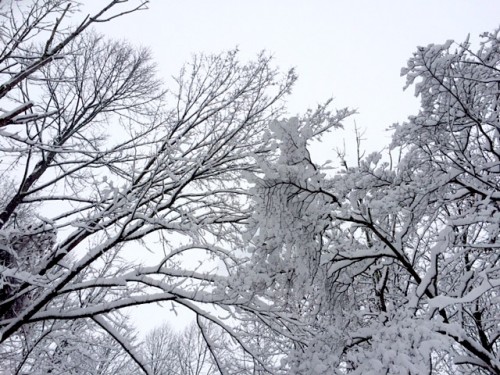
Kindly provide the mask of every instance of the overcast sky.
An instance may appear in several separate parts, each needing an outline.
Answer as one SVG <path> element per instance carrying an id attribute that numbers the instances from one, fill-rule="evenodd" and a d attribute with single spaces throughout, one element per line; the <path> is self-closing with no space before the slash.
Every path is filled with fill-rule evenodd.
<path id="1" fill-rule="evenodd" d="M 500 0 L 342 0 L 151 0 L 149 10 L 118 19 L 109 24 L 101 25 L 99 30 L 111 36 L 127 39 L 136 44 L 150 47 L 158 64 L 160 74 L 167 78 L 176 74 L 184 62 L 197 52 L 216 53 L 239 46 L 242 59 L 250 59 L 263 49 L 275 55 L 276 63 L 284 70 L 294 66 L 299 74 L 299 80 L 289 101 L 290 115 L 297 114 L 334 96 L 336 107 L 347 106 L 358 109 L 359 115 L 346 122 L 346 128 L 352 128 L 354 118 L 359 127 L 366 129 L 366 148 L 370 150 L 382 148 L 389 143 L 390 137 L 384 130 L 395 122 L 402 121 L 418 110 L 418 103 L 413 94 L 413 87 L 403 93 L 404 78 L 400 77 L 400 71 L 417 46 L 444 42 L 449 39 L 463 41 L 469 32 L 473 41 L 479 41 L 478 35 L 485 31 L 492 31 L 500 25 Z M 334 135 L 320 147 L 328 160 L 333 157 L 329 154 L 339 140 L 346 139 L 348 152 L 353 157 L 355 153 L 349 142 L 354 138 L 348 130 Z M 104 0 L 83 0 L 86 6 L 103 6 Z"/>
<path id="2" fill-rule="evenodd" d="M 167 77 L 175 74 L 183 63 L 195 52 L 217 53 L 238 46 L 243 59 L 249 59 L 259 51 L 266 50 L 274 55 L 278 66 L 285 70 L 294 66 L 300 76 L 289 102 L 290 115 L 295 115 L 334 96 L 336 107 L 346 106 L 357 108 L 360 114 L 345 123 L 347 127 L 352 127 L 354 118 L 359 127 L 366 128 L 367 148 L 381 148 L 389 142 L 389 135 L 383 131 L 394 122 L 403 121 L 419 107 L 411 89 L 403 93 L 404 78 L 400 77 L 400 70 L 417 46 L 443 42 L 450 38 L 462 42 L 469 32 L 476 42 L 480 33 L 493 30 L 500 25 L 500 1 L 496 0 L 329 0 L 151 0 L 149 10 L 118 19 L 100 29 L 108 34 L 129 40 L 135 43 L 151 47 L 162 74 Z M 353 138 L 350 133 L 336 135 L 337 139 L 345 136 L 348 141 Z M 103 0 L 86 0 L 88 4 L 102 4 Z"/>

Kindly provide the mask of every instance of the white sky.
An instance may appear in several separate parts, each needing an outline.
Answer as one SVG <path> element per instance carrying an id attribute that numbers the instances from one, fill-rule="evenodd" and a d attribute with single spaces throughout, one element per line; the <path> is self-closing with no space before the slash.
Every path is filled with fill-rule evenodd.
<path id="1" fill-rule="evenodd" d="M 334 107 L 347 106 L 358 109 L 359 114 L 346 122 L 346 129 L 351 128 L 355 119 L 359 127 L 366 129 L 366 148 L 380 149 L 389 143 L 390 137 L 383 130 L 395 122 L 403 121 L 418 109 L 418 102 L 413 96 L 413 89 L 403 92 L 404 79 L 398 74 L 418 45 L 443 42 L 450 38 L 462 42 L 469 32 L 476 42 L 480 33 L 493 30 L 500 25 L 500 1 L 492 0 L 245 0 L 151 0 L 149 10 L 118 19 L 99 29 L 112 36 L 127 39 L 135 43 L 150 47 L 159 66 L 160 73 L 167 78 L 177 73 L 183 63 L 197 52 L 215 53 L 239 46 L 242 59 L 250 59 L 263 49 L 272 53 L 283 70 L 296 66 L 299 78 L 289 102 L 290 115 L 295 115 L 334 96 Z M 337 140 L 345 137 L 348 145 L 353 138 L 351 131 L 334 135 Z M 104 0 L 86 0 L 85 4 L 94 6 L 103 4 Z"/>
<path id="2" fill-rule="evenodd" d="M 112 37 L 123 38 L 137 44 L 150 47 L 158 64 L 160 74 L 167 79 L 178 72 L 183 63 L 189 60 L 192 54 L 197 52 L 216 53 L 239 46 L 242 59 L 250 59 L 263 49 L 272 53 L 283 71 L 295 66 L 300 77 L 289 103 L 290 116 L 333 97 L 335 107 L 349 106 L 358 109 L 359 114 L 346 122 L 346 129 L 352 128 L 354 119 L 359 127 L 366 129 L 366 149 L 381 149 L 389 143 L 390 135 L 383 131 L 395 122 L 402 121 L 418 110 L 418 102 L 413 95 L 413 89 L 403 92 L 404 79 L 398 74 L 418 45 L 442 43 L 448 39 L 463 41 L 469 32 L 473 41 L 477 41 L 480 33 L 493 30 L 500 26 L 500 1 L 492 0 L 256 0 L 151 0 L 148 11 L 136 13 L 99 26 L 99 30 Z M 332 158 L 331 151 L 346 139 L 347 152 L 354 157 L 353 136 L 351 132 L 339 132 L 324 141 L 320 151 L 326 159 Z M 85 6 L 91 7 L 102 6 L 107 0 L 84 0 Z M 158 322 L 152 319 L 137 322 L 140 328 L 149 328 Z"/>

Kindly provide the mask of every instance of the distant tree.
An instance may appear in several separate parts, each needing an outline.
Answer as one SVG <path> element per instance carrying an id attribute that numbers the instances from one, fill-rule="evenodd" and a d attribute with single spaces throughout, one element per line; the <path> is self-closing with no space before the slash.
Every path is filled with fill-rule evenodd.
<path id="1" fill-rule="evenodd" d="M 254 175 L 254 230 L 250 236 L 252 259 L 247 274 L 254 274 L 254 284 L 266 284 L 265 295 L 287 311 L 286 319 L 309 324 L 310 332 L 290 337 L 293 349 L 285 355 L 291 373 L 408 374 L 437 373 L 500 374 L 499 300 L 500 268 L 498 248 L 500 228 L 500 74 L 500 40 L 497 32 L 484 34 L 480 49 L 473 53 L 468 42 L 419 47 L 404 70 L 409 85 L 414 83 L 422 104 L 420 112 L 396 128 L 389 154 L 375 153 L 360 159 L 358 165 L 343 168 L 330 177 L 311 161 L 307 145 L 322 129 L 320 123 L 301 118 L 276 123 L 272 135 L 279 146 L 279 158 L 263 161 L 264 175 Z"/>
<path id="2" fill-rule="evenodd" d="M 179 332 L 174 331 L 168 323 L 152 330 L 145 338 L 143 347 L 145 360 L 150 364 L 153 374 L 158 375 L 214 375 L 222 373 L 217 370 L 217 366 L 203 335 L 198 326 L 194 322 Z M 205 330 L 205 334 L 211 334 L 211 333 Z"/>
<path id="3" fill-rule="evenodd" d="M 3 345 L 2 358 L 2 370 L 9 374 L 82 374 L 89 375 L 136 374 L 140 369 L 130 356 L 130 351 L 124 350 L 117 340 L 109 335 L 102 327 L 91 320 L 76 319 L 69 321 L 55 321 L 23 326 L 20 333 Z M 134 350 L 137 344 L 134 335 L 134 329 L 123 319 L 118 320 L 119 317 L 115 313 L 113 324 L 109 323 L 108 329 L 112 326 L 115 333 Z"/>
<path id="4" fill-rule="evenodd" d="M 172 329 L 170 325 L 166 324 L 164 325 L 153 329 L 145 338 L 143 351 L 145 360 L 150 364 L 151 372 L 156 375 L 161 374 L 167 375 L 172 374 L 177 374 L 179 364 L 175 354 L 176 350 L 180 349 L 179 347 L 178 336 L 176 332 Z"/>

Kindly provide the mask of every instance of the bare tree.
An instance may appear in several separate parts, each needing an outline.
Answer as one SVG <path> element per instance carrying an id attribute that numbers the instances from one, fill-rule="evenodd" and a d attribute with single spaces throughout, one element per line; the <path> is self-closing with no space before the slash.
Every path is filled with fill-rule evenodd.
<path id="1" fill-rule="evenodd" d="M 144 344 L 145 359 L 150 364 L 153 374 L 158 375 L 211 375 L 220 374 L 204 337 L 204 335 L 214 335 L 214 328 L 205 330 L 203 335 L 199 328 L 194 322 L 181 331 L 175 332 L 168 323 L 154 329 L 146 336 Z"/>
<path id="2" fill-rule="evenodd" d="M 179 364 L 176 355 L 176 351 L 180 350 L 177 333 L 173 331 L 170 325 L 166 324 L 154 329 L 146 335 L 144 342 L 144 358 L 150 365 L 152 373 L 156 375 L 162 374 L 169 375 L 178 373 L 178 368 Z"/>
<path id="3" fill-rule="evenodd" d="M 88 15 L 76 27 L 69 27 L 65 24 L 69 15 L 77 10 L 77 5 L 67 0 L 35 0 L 28 2 L 9 1 L 0 5 L 0 35 L 3 45 L 0 55 L 0 74 L 4 80 L 0 88 L 0 100 L 10 94 L 23 84 L 43 67 L 58 59 L 63 58 L 68 51 L 67 46 L 92 25 L 97 23 L 110 21 L 114 18 L 145 8 L 148 0 L 141 0 L 134 3 L 128 0 L 112 0 L 94 15 Z M 11 110 L 7 111 L 0 117 L 0 127 L 12 124 L 22 124 L 28 121 L 47 116 L 46 112 L 35 113 L 31 112 L 25 113 L 33 107 L 34 103 L 28 100 L 21 103 Z M 40 47 L 35 50 L 31 49 L 33 40 L 43 41 Z M 112 13 L 121 4 L 131 5 L 131 8 Z"/>

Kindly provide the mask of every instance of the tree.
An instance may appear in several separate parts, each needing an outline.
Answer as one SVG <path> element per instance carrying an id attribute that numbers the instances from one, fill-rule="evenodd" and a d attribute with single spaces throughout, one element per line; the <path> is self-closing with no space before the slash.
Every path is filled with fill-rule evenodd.
<path id="1" fill-rule="evenodd" d="M 169 324 L 165 324 L 152 330 L 145 338 L 144 343 L 145 358 L 148 363 L 151 363 L 152 373 L 156 375 L 203 375 L 220 374 L 202 333 L 196 323 L 193 323 L 181 331 L 175 332 Z M 215 335 L 214 328 L 210 329 L 204 332 L 208 335 Z"/>
<path id="2" fill-rule="evenodd" d="M 91 375 L 98 374 L 102 375 L 121 374 L 134 374 L 141 370 L 120 344 L 96 323 L 87 319 L 76 319 L 69 321 L 55 321 L 23 326 L 20 333 L 2 348 L 2 369 L 10 374 L 86 374 Z M 137 350 L 138 343 L 134 335 L 134 330 L 125 319 L 118 314 L 114 314 L 113 330 L 131 348 Z"/>
<path id="3" fill-rule="evenodd" d="M 3 47 L 0 53 L 0 74 L 5 81 L 0 87 L 0 100 L 17 91 L 23 83 L 27 83 L 40 69 L 61 58 L 68 52 L 68 44 L 75 40 L 93 24 L 110 21 L 114 18 L 145 8 L 148 1 L 144 0 L 137 1 L 131 8 L 112 14 L 113 10 L 122 3 L 133 3 L 128 0 L 113 0 L 94 15 L 88 16 L 76 27 L 68 28 L 64 24 L 69 15 L 77 10 L 74 4 L 67 0 L 36 0 L 27 4 L 14 1 L 10 1 L 1 5 L 0 14 L 2 20 L 0 37 L 3 43 Z M 31 109 L 35 105 L 30 100 L 20 102 L 18 106 L 8 112 L 4 110 L 4 114 L 0 117 L 0 128 L 11 124 L 21 124 L 46 117 L 49 113 L 45 112 L 34 113 Z M 34 40 L 38 38 L 43 41 L 38 49 L 32 50 Z"/>
<path id="4" fill-rule="evenodd" d="M 390 152 L 384 156 L 380 151 L 360 159 L 357 166 L 348 166 L 330 178 L 311 162 L 306 144 L 322 129 L 317 121 L 294 119 L 278 123 L 274 131 L 280 147 L 279 159 L 264 163 L 264 174 L 254 176 L 254 230 L 251 235 L 252 262 L 247 273 L 256 273 L 267 286 L 268 298 L 287 307 L 288 319 L 310 323 L 311 333 L 292 338 L 292 350 L 287 353 L 290 373 L 412 374 L 437 373 L 500 374 L 498 289 L 500 285 L 498 251 L 499 229 L 500 147 L 499 94 L 500 40 L 497 32 L 483 34 L 484 41 L 477 52 L 471 51 L 469 43 L 434 45 L 419 48 L 403 71 L 410 84 L 414 83 L 423 104 L 420 112 L 401 125 L 396 125 Z"/>
<path id="5" fill-rule="evenodd" d="M 73 28 L 62 27 L 70 9 L 69 2 L 46 0 L 2 10 L 17 15 L 4 19 L 1 30 L 5 45 L 0 61 L 4 83 L 0 88 L 0 97 L 15 109 L 2 114 L 0 145 L 4 175 L 12 180 L 12 187 L 0 214 L 1 247 L 0 356 L 33 368 L 41 351 L 51 352 L 52 371 L 66 370 L 60 363 L 74 357 L 72 343 L 55 341 L 59 330 L 72 333 L 78 327 L 85 327 L 87 344 L 103 339 L 100 332 L 106 332 L 144 373 L 151 371 L 124 331 L 116 312 L 127 307 L 166 301 L 187 307 L 198 316 L 217 324 L 249 355 L 259 361 L 256 352 L 234 333 L 233 323 L 222 320 L 214 308 L 247 318 L 268 307 L 249 291 L 236 288 L 230 283 L 239 261 L 231 252 L 243 224 L 250 215 L 240 173 L 257 170 L 256 157 L 269 152 L 269 143 L 263 135 L 270 121 L 283 112 L 282 99 L 288 94 L 295 79 L 293 70 L 283 75 L 272 67 L 270 57 L 261 53 L 255 61 L 243 64 L 238 61 L 236 50 L 212 56 L 197 56 L 178 74 L 173 88 L 167 92 L 154 74 L 154 66 L 146 50 L 139 50 L 123 42 L 110 41 L 89 30 L 89 26 L 143 8 L 145 2 L 114 14 L 108 12 L 125 1 L 111 1 L 103 10 Z M 161 241 L 164 255 L 157 264 L 150 266 L 119 260 L 129 250 L 146 251 L 155 238 Z M 178 260 L 184 253 L 200 253 L 225 267 L 222 273 L 184 269 Z M 22 223 L 17 219 L 29 207 L 34 213 L 32 222 Z M 173 233 L 183 235 L 182 246 L 169 239 Z M 33 343 L 32 337 L 45 338 Z"/>

